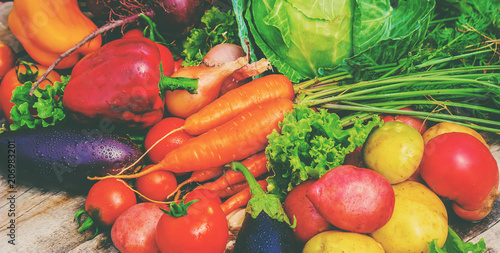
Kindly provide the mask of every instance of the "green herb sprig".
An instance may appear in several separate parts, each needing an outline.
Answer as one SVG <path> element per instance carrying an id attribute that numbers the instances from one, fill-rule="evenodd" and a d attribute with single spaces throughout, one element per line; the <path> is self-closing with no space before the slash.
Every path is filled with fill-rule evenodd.
<path id="1" fill-rule="evenodd" d="M 203 58 L 210 49 L 216 45 L 224 43 L 230 43 L 237 44 L 239 43 L 238 28 L 236 17 L 233 11 L 222 12 L 216 7 L 212 7 L 212 9 L 208 10 L 200 20 L 204 24 L 204 28 L 196 28 L 191 30 L 189 35 L 183 43 L 183 47 L 184 49 L 182 53 L 185 58 L 183 62 L 183 66 L 196 66 L 200 64 Z"/>
<path id="2" fill-rule="evenodd" d="M 61 76 L 62 82 L 56 82 L 52 85 L 48 84 L 43 89 L 39 87 L 35 88 L 33 95 L 29 95 L 33 84 L 31 81 L 26 82 L 21 86 L 19 86 L 14 89 L 11 101 L 15 104 L 11 111 L 11 118 L 13 122 L 10 126 L 10 130 L 13 131 L 23 128 L 35 128 L 39 126 L 45 127 L 54 125 L 58 122 L 64 120 L 66 116 L 66 112 L 63 105 L 62 98 L 66 84 L 70 81 L 70 76 Z"/>

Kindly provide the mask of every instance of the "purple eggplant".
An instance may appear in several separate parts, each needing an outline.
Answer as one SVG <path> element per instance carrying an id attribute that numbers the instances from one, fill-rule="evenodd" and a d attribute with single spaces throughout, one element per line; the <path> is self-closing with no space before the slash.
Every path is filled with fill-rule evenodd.
<path id="1" fill-rule="evenodd" d="M 121 135 L 113 133 L 106 133 L 96 129 L 61 126 L 37 129 L 21 130 L 0 134 L 0 173 L 6 179 L 15 178 L 15 183 L 49 189 L 81 192 L 87 191 L 95 182 L 87 179 L 88 176 L 101 176 L 118 173 L 123 168 L 138 160 L 142 153 L 141 149 L 130 139 Z"/>

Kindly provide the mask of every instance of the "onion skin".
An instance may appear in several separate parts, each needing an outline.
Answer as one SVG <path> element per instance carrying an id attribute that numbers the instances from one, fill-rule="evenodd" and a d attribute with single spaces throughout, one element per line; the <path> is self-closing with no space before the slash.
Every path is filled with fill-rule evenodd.
<path id="1" fill-rule="evenodd" d="M 215 67 L 220 66 L 228 62 L 234 61 L 241 57 L 244 57 L 246 54 L 241 46 L 229 43 L 222 43 L 224 44 L 219 44 L 215 46 L 207 52 L 203 59 L 202 64 L 208 67 Z"/>

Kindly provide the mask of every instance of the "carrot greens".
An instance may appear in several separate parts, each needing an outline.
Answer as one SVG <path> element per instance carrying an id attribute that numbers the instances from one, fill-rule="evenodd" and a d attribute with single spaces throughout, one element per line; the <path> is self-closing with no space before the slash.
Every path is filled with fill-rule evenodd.
<path id="1" fill-rule="evenodd" d="M 500 87 L 499 83 L 500 77 L 500 65 L 474 66 L 441 69 L 396 76 L 373 80 L 350 83 L 341 83 L 337 75 L 333 75 L 329 78 L 323 78 L 318 84 L 313 81 L 296 84 L 297 102 L 305 105 L 324 108 L 346 115 L 341 121 L 348 125 L 352 123 L 352 118 L 365 118 L 371 114 L 392 113 L 405 114 L 435 122 L 448 121 L 467 126 L 481 131 L 500 132 Z M 398 111 L 398 109 L 410 106 L 416 109 L 416 111 Z M 348 82 L 351 76 L 345 76 L 344 82 Z"/>

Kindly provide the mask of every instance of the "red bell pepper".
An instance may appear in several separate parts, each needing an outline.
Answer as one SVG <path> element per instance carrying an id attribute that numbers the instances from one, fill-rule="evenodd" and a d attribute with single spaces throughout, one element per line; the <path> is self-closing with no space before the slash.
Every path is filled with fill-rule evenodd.
<path id="1" fill-rule="evenodd" d="M 153 125 L 162 119 L 164 111 L 164 103 L 160 94 L 165 90 L 182 89 L 195 93 L 197 88 L 197 79 L 181 80 L 163 76 L 160 67 L 160 53 L 155 43 L 151 39 L 140 37 L 130 37 L 115 40 L 108 43 L 95 52 L 84 57 L 76 64 L 72 71 L 70 80 L 65 89 L 63 100 L 63 104 L 73 115 L 77 120 L 88 123 L 102 123 L 106 121 L 135 128 L 145 128 Z M 184 86 L 179 88 L 179 82 Z M 168 83 L 173 80 L 178 82 Z"/>

